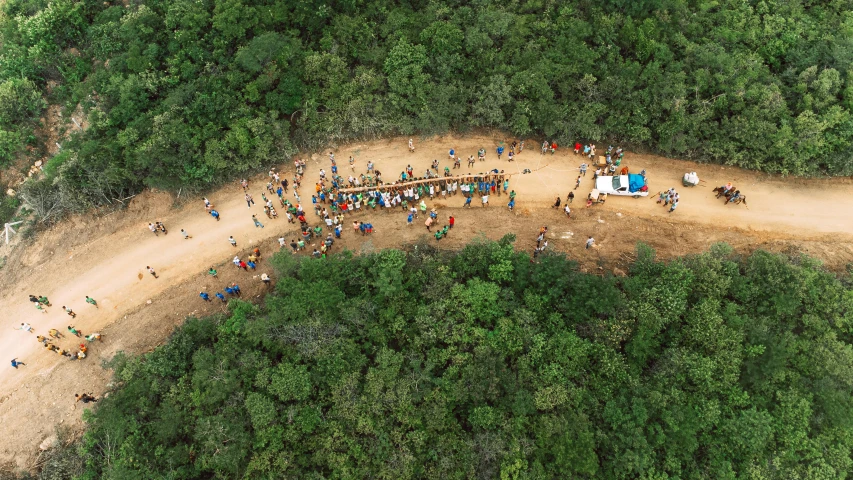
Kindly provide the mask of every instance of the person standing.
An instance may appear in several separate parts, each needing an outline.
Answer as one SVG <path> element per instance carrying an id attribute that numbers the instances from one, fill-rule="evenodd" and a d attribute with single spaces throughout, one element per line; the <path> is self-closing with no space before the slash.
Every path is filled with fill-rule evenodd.
<path id="1" fill-rule="evenodd" d="M 502 146 L 498 146 L 496 150 L 499 161 L 504 151 L 504 147 Z"/>
<path id="2" fill-rule="evenodd" d="M 481 199 L 483 208 L 484 207 L 488 207 L 489 203 L 489 197 L 488 193 L 487 193 L 483 195 Z"/>
<path id="3" fill-rule="evenodd" d="M 155 271 L 152 267 L 148 266 L 146 266 L 147 271 L 156 279 L 157 278 L 159 278 Z"/>
<path id="4" fill-rule="evenodd" d="M 236 248 L 237 247 L 237 243 L 233 236 L 229 236 L 229 238 L 228 240 L 231 245 Z"/>
<path id="5" fill-rule="evenodd" d="M 415 149 L 413 142 L 413 139 L 410 138 L 408 144 L 408 148 L 410 152 L 410 153 L 414 153 Z"/>
<path id="6" fill-rule="evenodd" d="M 575 198 L 573 191 L 570 191 L 570 192 L 567 197 L 568 203 L 573 203 L 573 199 Z"/>
<path id="7" fill-rule="evenodd" d="M 570 215 L 571 211 L 569 206 L 567 203 L 564 208 L 564 211 L 567 218 L 571 218 Z"/>
<path id="8" fill-rule="evenodd" d="M 433 219 L 431 217 L 427 217 L 427 218 L 425 221 L 425 225 L 428 232 L 431 232 L 431 227 L 433 223 Z"/>
<path id="9" fill-rule="evenodd" d="M 73 318 L 76 317 L 76 313 L 73 312 L 71 308 L 64 306 L 61 307 L 66 311 L 67 314 Z"/>
<path id="10" fill-rule="evenodd" d="M 95 300 L 88 296 L 86 296 L 85 299 L 86 303 L 90 304 L 98 308 L 97 302 Z"/>
<path id="11" fill-rule="evenodd" d="M 232 283 L 232 285 L 231 286 L 237 296 L 241 296 L 241 291 L 239 285 L 235 284 L 237 283 Z"/>
<path id="12" fill-rule="evenodd" d="M 218 221 L 220 220 L 220 215 L 217 210 L 213 209 L 210 211 L 210 215 Z"/>
<path id="13" fill-rule="evenodd" d="M 557 196 L 555 200 L 555 202 L 552 206 L 552 208 L 559 208 L 561 204 L 561 197 Z"/>
<path id="14" fill-rule="evenodd" d="M 581 183 L 581 176 L 578 176 L 576 182 L 575 189 L 579 188 L 579 187 Z"/>
<path id="15" fill-rule="evenodd" d="M 226 299 L 224 295 L 220 292 L 218 292 L 214 295 L 223 303 L 226 303 Z"/>
<path id="16" fill-rule="evenodd" d="M 679 202 L 678 201 L 677 199 L 673 201 L 669 210 L 668 213 L 672 213 L 677 207 Z"/>
<path id="17" fill-rule="evenodd" d="M 249 208 L 250 209 L 253 204 L 255 203 L 252 197 L 249 193 L 245 193 L 245 199 L 247 203 L 247 208 Z"/>
<path id="18" fill-rule="evenodd" d="M 587 241 L 586 242 L 585 249 L 587 249 L 591 248 L 594 244 L 595 242 L 593 237 L 591 236 L 589 236 Z"/>
<path id="19" fill-rule="evenodd" d="M 407 218 L 407 226 L 411 226 L 413 223 L 413 216 L 411 212 L 409 212 Z"/>
<path id="20" fill-rule="evenodd" d="M 449 228 L 451 229 L 454 227 L 455 223 L 455 218 L 451 215 L 450 214 L 448 224 L 449 222 Z"/>
<path id="21" fill-rule="evenodd" d="M 211 300 L 208 293 L 207 293 L 203 291 L 199 293 L 199 296 L 205 301 L 210 302 Z"/>
<path id="22" fill-rule="evenodd" d="M 264 226 L 256 217 L 256 215 L 252 215 L 252 219 L 256 228 L 264 228 Z"/>
<path id="23" fill-rule="evenodd" d="M 152 223 L 149 223 L 148 226 L 149 230 L 157 236 L 159 235 L 158 231 L 160 230 Z"/>
<path id="24" fill-rule="evenodd" d="M 180 232 L 182 236 L 185 240 L 192 238 L 188 234 L 184 229 L 181 229 Z"/>
<path id="25" fill-rule="evenodd" d="M 581 175 L 585 177 L 587 170 L 588 166 L 585 162 L 580 165 L 580 171 Z"/>

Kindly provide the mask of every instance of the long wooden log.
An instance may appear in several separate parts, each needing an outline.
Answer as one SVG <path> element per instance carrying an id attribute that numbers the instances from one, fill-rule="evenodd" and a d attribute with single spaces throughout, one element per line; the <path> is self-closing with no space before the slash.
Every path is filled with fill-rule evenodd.
<path id="1" fill-rule="evenodd" d="M 509 178 L 516 175 L 520 175 L 525 173 L 524 171 L 511 173 L 493 173 L 490 171 L 487 173 L 469 174 L 444 177 L 437 177 L 429 179 L 417 180 L 387 184 L 370 187 L 358 187 L 338 189 L 339 192 L 345 194 L 366 191 L 379 188 L 401 188 L 443 180 L 447 181 L 473 179 L 475 177 L 490 177 L 495 176 L 504 178 Z M 546 165 L 531 171 L 529 173 L 548 167 L 547 163 Z"/>

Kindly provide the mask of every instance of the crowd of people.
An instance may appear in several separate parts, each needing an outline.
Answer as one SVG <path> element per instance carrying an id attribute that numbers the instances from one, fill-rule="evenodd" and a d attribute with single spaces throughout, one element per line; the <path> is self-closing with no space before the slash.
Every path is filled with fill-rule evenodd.
<path id="1" fill-rule="evenodd" d="M 35 339 L 48 351 L 56 353 L 61 356 L 73 360 L 81 360 L 87 357 L 88 343 L 101 341 L 102 335 L 97 332 L 85 335 L 73 325 L 67 325 L 67 332 L 75 337 L 71 342 L 75 345 L 69 346 L 67 341 L 63 341 L 66 335 L 56 328 L 49 328 L 46 336 L 38 333 L 30 323 L 21 323 L 19 330 L 35 335 Z M 40 312 L 47 313 L 47 307 L 53 307 L 47 296 L 30 294 L 29 299 Z M 77 313 L 70 307 L 62 305 L 62 310 L 72 319 L 77 317 Z M 97 300 L 85 295 L 85 303 L 93 307 L 98 308 Z M 17 369 L 21 365 L 27 365 L 16 358 L 11 359 L 11 366 Z M 85 339 L 86 343 L 78 343 L 80 339 Z"/>

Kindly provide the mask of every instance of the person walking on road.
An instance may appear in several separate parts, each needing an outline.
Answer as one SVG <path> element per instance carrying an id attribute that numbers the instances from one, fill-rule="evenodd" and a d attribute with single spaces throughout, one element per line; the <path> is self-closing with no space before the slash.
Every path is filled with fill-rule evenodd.
<path id="1" fill-rule="evenodd" d="M 220 220 L 220 215 L 218 211 L 214 209 L 213 208 L 210 212 L 210 215 L 218 221 Z"/>
<path id="2" fill-rule="evenodd" d="M 11 359 L 11 366 L 16 369 L 19 367 L 17 366 L 26 365 L 24 362 L 21 362 L 17 360 L 17 357 Z"/>
<path id="3" fill-rule="evenodd" d="M 152 267 L 148 266 L 146 266 L 147 271 L 156 279 L 157 278 L 159 278 L 155 271 Z"/>
<path id="4" fill-rule="evenodd" d="M 61 307 L 66 311 L 67 314 L 73 318 L 77 317 L 76 316 L 76 313 L 73 312 L 71 308 L 64 306 Z"/>
<path id="5" fill-rule="evenodd" d="M 237 247 L 237 243 L 233 236 L 229 236 L 229 242 L 233 247 Z"/>
<path id="6" fill-rule="evenodd" d="M 98 308 L 97 302 L 95 300 L 88 296 L 86 296 L 85 299 L 86 303 L 90 304 Z"/>
<path id="7" fill-rule="evenodd" d="M 78 337 L 82 337 L 83 336 L 82 332 L 78 330 L 73 326 L 68 325 L 67 328 L 70 333 Z"/>
<path id="8" fill-rule="evenodd" d="M 264 226 L 256 217 L 256 215 L 252 215 L 252 219 L 256 228 L 264 228 Z"/>
<path id="9" fill-rule="evenodd" d="M 579 188 L 579 187 L 581 183 L 581 176 L 578 176 L 576 182 L 575 189 Z"/>
<path id="10" fill-rule="evenodd" d="M 252 197 L 249 193 L 246 193 L 245 195 L 245 199 L 247 203 L 247 208 L 251 208 L 251 206 L 255 203 Z"/>
<path id="11" fill-rule="evenodd" d="M 189 236 L 187 232 L 183 229 L 181 229 L 180 232 L 182 236 L 185 240 L 188 239 L 192 238 L 193 237 Z"/>
<path id="12" fill-rule="evenodd" d="M 33 328 L 30 324 L 26 323 L 21 323 L 21 327 L 17 328 L 20 330 L 25 331 L 30 333 L 34 333 L 34 329 Z"/>

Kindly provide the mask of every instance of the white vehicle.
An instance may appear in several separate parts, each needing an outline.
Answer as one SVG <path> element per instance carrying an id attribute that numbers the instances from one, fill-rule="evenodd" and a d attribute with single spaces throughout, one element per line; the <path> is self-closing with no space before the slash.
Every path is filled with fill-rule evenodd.
<path id="1" fill-rule="evenodd" d="M 596 180 L 595 187 L 600 193 L 604 194 L 622 196 L 632 196 L 635 198 L 649 195 L 645 177 L 635 174 L 627 174 L 629 175 L 609 176 L 599 176 Z"/>

